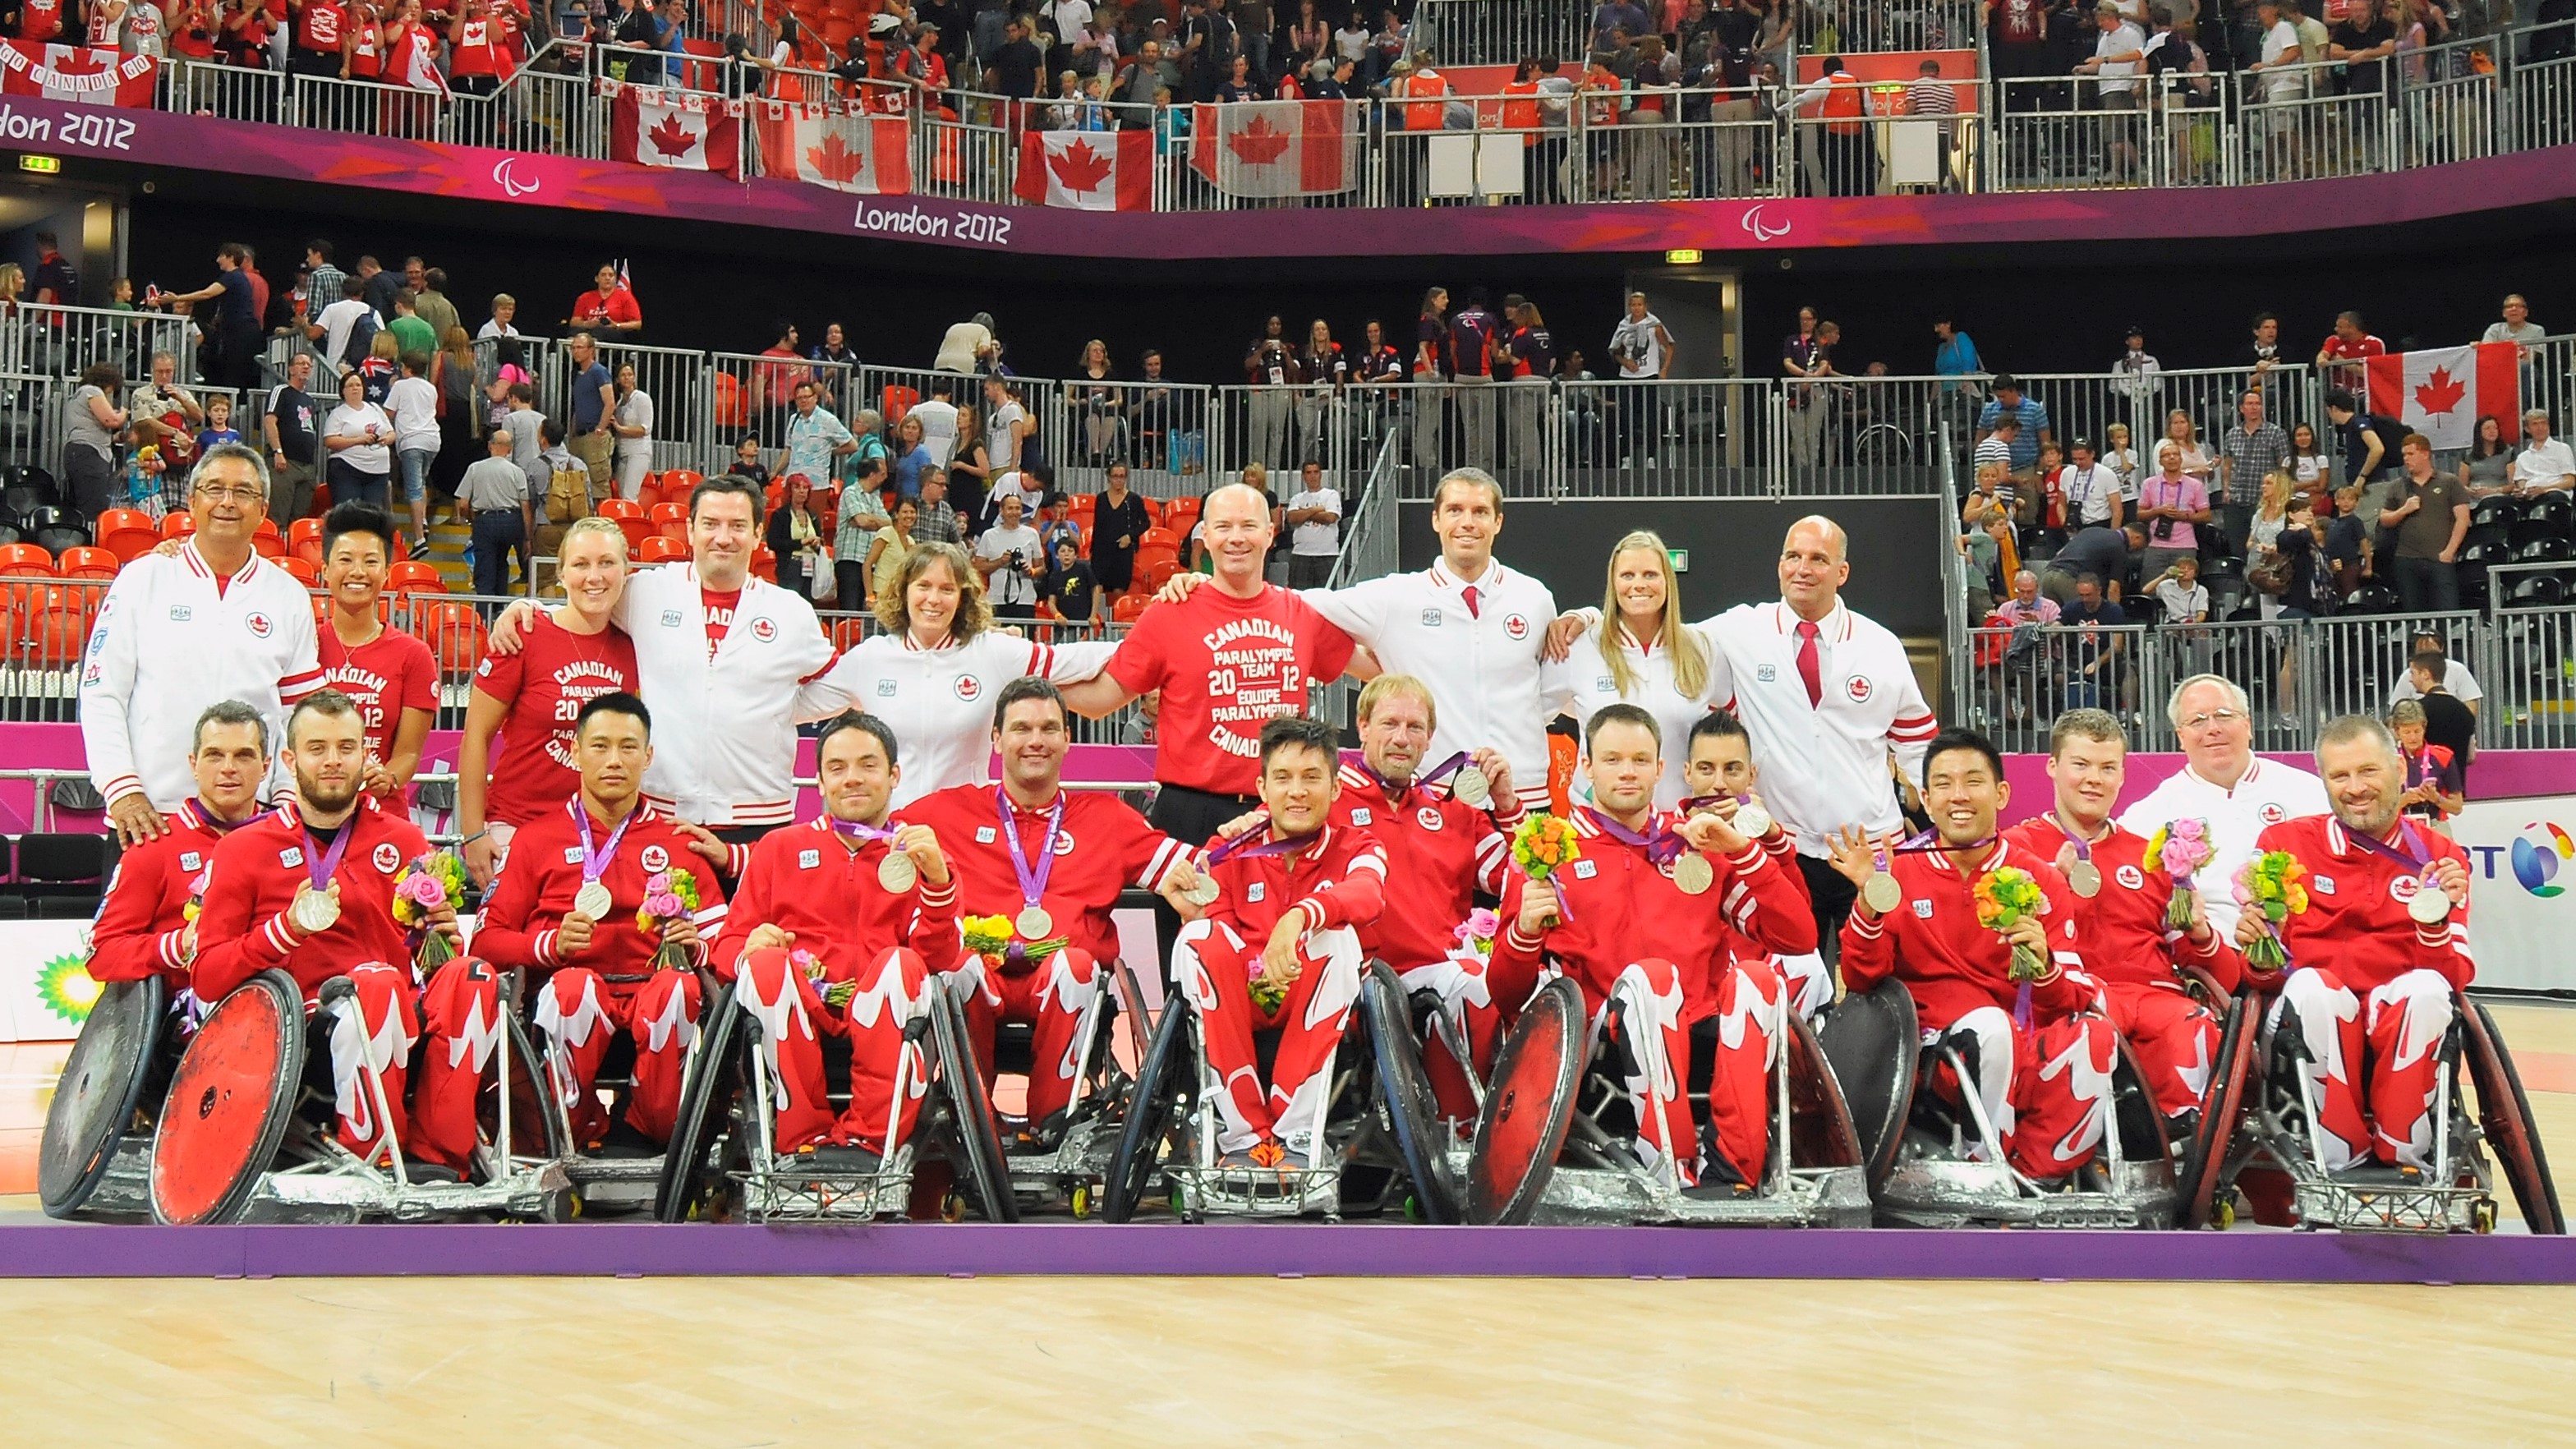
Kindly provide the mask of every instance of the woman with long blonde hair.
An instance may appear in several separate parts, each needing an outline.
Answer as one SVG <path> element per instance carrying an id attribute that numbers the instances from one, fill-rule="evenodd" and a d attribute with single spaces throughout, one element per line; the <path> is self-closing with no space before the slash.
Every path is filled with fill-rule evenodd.
<path id="1" fill-rule="evenodd" d="M 1677 580 L 1666 545 L 1657 533 L 1641 530 L 1622 537 L 1611 551 L 1601 618 L 1574 640 L 1564 661 L 1546 666 L 1542 686 L 1544 697 L 1580 723 L 1609 703 L 1635 704 L 1655 716 L 1663 735 L 1666 769 L 1655 796 L 1657 809 L 1671 808 L 1683 798 L 1684 743 L 1692 723 L 1733 696 L 1732 678 L 1715 641 L 1683 620 Z M 1576 788 L 1581 794 L 1584 778 L 1578 770 Z"/>
<path id="2" fill-rule="evenodd" d="M 875 613 L 882 630 L 851 649 L 799 693 L 799 722 L 828 718 L 848 709 L 863 709 L 883 719 L 896 733 L 902 774 L 891 801 L 898 808 L 939 789 L 990 783 L 992 701 L 1004 685 L 1025 675 L 1038 675 L 1065 686 L 1095 677 L 1117 647 L 1113 641 L 1087 641 L 1051 646 L 993 629 L 994 613 L 981 579 L 962 548 L 949 542 L 915 541 L 899 570 L 876 592 Z"/>
<path id="3" fill-rule="evenodd" d="M 579 786 L 578 770 L 573 766 L 573 721 L 581 705 L 599 694 L 636 690 L 639 680 L 632 640 L 611 621 L 630 572 L 625 536 L 616 520 L 593 515 L 569 524 L 558 547 L 558 580 L 566 602 L 532 615 L 514 652 L 487 650 L 474 675 L 458 757 L 457 821 L 466 865 L 478 884 L 488 887 L 506 856 L 509 840 L 520 825 L 562 805 Z M 492 759 L 496 734 L 502 743 L 499 759 Z"/>

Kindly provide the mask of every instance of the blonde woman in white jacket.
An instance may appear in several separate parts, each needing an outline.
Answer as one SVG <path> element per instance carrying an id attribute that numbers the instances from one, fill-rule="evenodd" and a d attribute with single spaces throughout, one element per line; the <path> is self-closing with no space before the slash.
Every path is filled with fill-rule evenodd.
<path id="1" fill-rule="evenodd" d="M 1695 721 L 1733 698 L 1733 682 L 1724 654 L 1704 630 L 1683 622 L 1676 576 L 1664 541 L 1653 531 L 1636 531 L 1621 538 L 1612 551 L 1602 612 L 1573 642 L 1564 661 L 1546 665 L 1541 689 L 1550 713 L 1566 713 L 1580 724 L 1605 705 L 1624 702 L 1648 710 L 1661 726 L 1666 768 L 1654 798 L 1657 809 L 1672 809 L 1683 797 L 1684 742 Z M 1583 791 L 1584 772 L 1577 768 L 1576 791 Z"/>

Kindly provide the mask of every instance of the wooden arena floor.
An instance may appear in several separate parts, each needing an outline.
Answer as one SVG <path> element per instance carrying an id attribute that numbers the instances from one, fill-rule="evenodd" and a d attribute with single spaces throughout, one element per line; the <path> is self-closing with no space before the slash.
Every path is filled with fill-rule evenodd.
<path id="1" fill-rule="evenodd" d="M 1048 1443 L 1887 1444 L 2576 1444 L 2576 1288 L 2089 1283 L 1330 1279 L 489 1279 L 12 1281 L 0 1285 L 0 1445 L 531 1445 L 689 1446 Z M 2576 1009 L 2498 1007 L 2563 1181 L 2576 1161 Z M 0 1047 L 0 1193 L 25 1194 L 52 1049 Z M 32 1197 L 0 1195 L 0 1222 L 30 1221 Z"/>

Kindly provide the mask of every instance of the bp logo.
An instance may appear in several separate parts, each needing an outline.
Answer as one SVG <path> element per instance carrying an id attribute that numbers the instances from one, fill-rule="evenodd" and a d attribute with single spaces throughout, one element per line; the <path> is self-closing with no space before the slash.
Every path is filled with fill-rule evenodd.
<path id="1" fill-rule="evenodd" d="M 102 993 L 104 987 L 88 974 L 86 953 L 69 953 L 51 958 L 36 973 L 36 987 L 39 998 L 47 1009 L 67 1023 L 76 1024 L 84 1022 Z"/>
<path id="2" fill-rule="evenodd" d="M 2512 843 L 2510 853 L 2513 876 L 2523 888 L 2535 897 L 2548 898 L 2563 894 L 2568 887 L 2553 882 L 2564 862 L 2576 858 L 2576 843 L 2564 829 L 2550 822 L 2530 822 Z"/>

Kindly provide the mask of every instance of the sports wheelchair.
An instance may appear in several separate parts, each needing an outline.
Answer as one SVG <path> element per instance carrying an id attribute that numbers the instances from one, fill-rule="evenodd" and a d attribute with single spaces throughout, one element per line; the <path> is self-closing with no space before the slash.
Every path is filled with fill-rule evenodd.
<path id="1" fill-rule="evenodd" d="M 1954 1037 L 1923 1041 L 1912 997 L 1902 982 L 1890 980 L 1838 1003 L 1826 1017 L 1818 1040 L 1844 1090 L 1863 1153 L 1876 1222 L 1902 1226 L 2169 1227 L 2175 1222 L 2180 1197 L 2173 1157 L 2143 1069 L 2124 1039 L 2113 1065 L 2109 1117 L 2096 1161 L 2061 1184 L 2042 1184 L 2012 1166 L 1974 1085 L 1973 1045 Z M 1961 1087 L 1955 1105 L 1925 1087 L 1932 1073 L 1946 1064 Z M 1968 1155 L 1971 1140 L 1982 1150 L 1978 1158 Z"/>
<path id="2" fill-rule="evenodd" d="M 2494 1190 L 2501 1176 L 2532 1234 L 2564 1234 L 2567 1226 L 2521 1081 L 2493 1018 L 2484 1005 L 2453 991 L 2453 1019 L 2438 1053 L 2433 1169 L 2429 1172 L 2383 1166 L 2359 1166 L 2331 1174 L 2323 1169 L 2313 1089 L 2302 1068 L 2310 1057 L 2302 1034 L 2265 1025 L 2266 1000 L 2247 991 L 2230 1003 L 2202 1123 L 2182 1168 L 2183 1220 L 2191 1228 L 2233 1226 L 2240 1194 L 2258 1222 L 2304 1229 L 2431 1233 L 2493 1231 L 2498 1216 Z M 2474 1113 L 2462 1089 L 2462 1066 L 2476 1100 Z"/>
<path id="3" fill-rule="evenodd" d="M 79 1216 L 138 1217 L 150 1215 L 148 1169 L 155 1124 L 185 1042 L 180 1011 L 166 980 L 158 976 L 106 984 L 83 1024 L 47 1111 L 38 1157 L 38 1201 L 47 1215 L 66 1219 Z"/>
<path id="4" fill-rule="evenodd" d="M 1359 998 L 1334 1058 L 1316 1149 L 1307 1167 L 1231 1167 L 1218 1165 L 1215 1095 L 1220 1088 L 1207 1059 L 1197 1011 L 1184 993 L 1169 993 L 1142 1058 L 1104 1194 L 1103 1216 L 1112 1222 L 1128 1222 L 1157 1191 L 1172 1213 L 1183 1219 L 1374 1215 L 1395 1211 L 1437 1224 L 1460 1221 L 1446 1127 L 1441 1124 L 1402 985 L 1383 961 L 1363 967 Z M 1280 1033 L 1268 1029 L 1253 1033 L 1261 1074 L 1268 1079 Z"/>
<path id="5" fill-rule="evenodd" d="M 1008 1181 L 1022 1211 L 1066 1212 L 1087 1218 L 1103 1204 L 1105 1185 L 1114 1171 L 1119 1140 L 1135 1097 L 1135 1081 L 1126 1063 L 1142 1064 L 1150 1051 L 1151 1017 L 1136 974 L 1122 958 L 1102 965 L 1100 986 L 1075 1031 L 1075 1085 L 1072 1099 L 1060 1120 L 1040 1123 L 1016 1116 L 1002 1115 L 1002 1152 Z M 1003 1023 L 996 1029 L 996 1072 L 1026 1074 L 1036 1069 L 1032 1028 L 1020 1023 Z"/>
<path id="6" fill-rule="evenodd" d="M 1541 985 L 1498 1054 L 1465 1168 L 1464 1221 L 1480 1224 L 1662 1224 L 1724 1226 L 1867 1226 L 1871 1210 L 1860 1147 L 1836 1077 L 1802 1015 L 1785 1011 L 1770 1093 L 1770 1148 L 1759 1183 L 1683 1185 L 1671 1160 L 1645 1167 L 1632 1149 L 1639 1127 L 1625 1080 L 1638 1051 L 1661 1053 L 1660 1035 L 1623 1030 L 1625 1022 L 1652 1020 L 1627 977 L 1618 981 L 1600 1018 L 1588 1022 L 1581 990 L 1561 975 Z M 1704 1123 L 1719 1024 L 1714 1018 L 1695 1023 L 1683 1086 Z M 1645 1080 L 1665 1079 L 1665 1072 L 1647 1069 Z"/>
<path id="7" fill-rule="evenodd" d="M 405 1161 L 383 1078 L 372 1062 L 361 1062 L 358 1079 L 374 1118 L 388 1125 L 380 1148 L 364 1158 L 337 1141 L 328 1042 L 343 1013 L 355 1012 L 355 986 L 344 976 L 325 983 L 309 1015 L 296 980 L 282 970 L 269 970 L 240 985 L 214 1005 L 175 1064 L 148 1151 L 144 1177 L 149 1211 L 161 1223 L 418 1221 L 473 1214 L 560 1222 L 572 1213 L 572 1184 L 564 1169 L 565 1142 L 544 1111 L 538 1058 L 514 1011 L 507 1012 L 493 1069 L 477 1090 L 479 1145 L 471 1179 Z M 134 1089 L 118 1086 L 117 1064 L 135 1072 L 133 1051 L 149 1052 L 148 1033 L 120 1025 L 101 1034 L 94 1078 L 75 1049 L 74 1114 L 92 1142 L 122 1137 L 121 1118 L 107 1110 Z M 66 1152 L 65 1163 L 106 1178 L 125 1149 L 112 1144 L 107 1162 Z M 143 990 L 118 1012 L 129 1023 L 153 995 Z M 502 998 L 515 1007 L 518 973 L 503 973 Z"/>
<path id="8" fill-rule="evenodd" d="M 820 1146 L 785 1154 L 776 1150 L 774 1084 L 760 1052 L 761 1021 L 728 987 L 710 986 L 699 1041 L 692 1051 L 669 1149 L 658 1160 L 654 1212 L 664 1223 L 727 1217 L 756 1222 L 783 1220 L 863 1221 L 935 1209 L 953 1220 L 970 1205 L 989 1222 L 1017 1221 L 991 1105 L 963 1011 L 962 994 L 970 985 L 933 976 L 928 1009 L 904 1029 L 909 1050 L 898 1070 L 909 1073 L 916 1050 L 923 1064 L 925 1102 L 911 1133 L 882 1157 L 859 1148 Z M 838 1109 L 849 1104 L 851 1053 L 846 1037 L 822 1037 L 827 1093 Z M 957 1192 L 926 1169 L 936 1165 L 954 1177 Z M 898 1077 L 897 1104 L 914 1085 Z"/>

